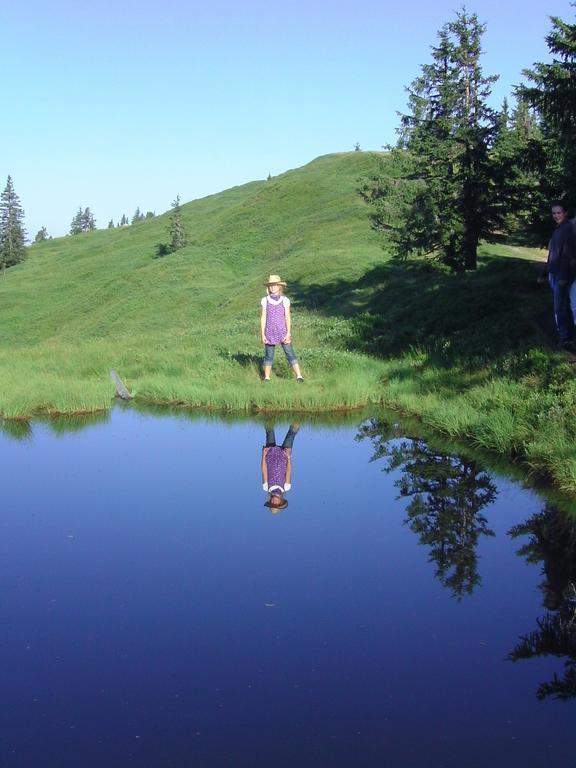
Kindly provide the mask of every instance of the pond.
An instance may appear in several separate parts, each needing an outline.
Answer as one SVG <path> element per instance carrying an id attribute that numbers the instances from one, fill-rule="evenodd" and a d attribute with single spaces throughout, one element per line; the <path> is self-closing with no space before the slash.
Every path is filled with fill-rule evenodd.
<path id="1" fill-rule="evenodd" d="M 345 423 L 231 422 L 117 408 L 99 419 L 34 423 L 30 428 L 5 425 L 0 440 L 3 494 L 0 521 L 0 765 L 5 768 L 125 767 L 338 768 L 342 766 L 544 766 L 573 764 L 572 732 L 576 686 L 576 522 L 561 506 L 473 459 L 433 445 L 389 417 L 349 417 Z"/>

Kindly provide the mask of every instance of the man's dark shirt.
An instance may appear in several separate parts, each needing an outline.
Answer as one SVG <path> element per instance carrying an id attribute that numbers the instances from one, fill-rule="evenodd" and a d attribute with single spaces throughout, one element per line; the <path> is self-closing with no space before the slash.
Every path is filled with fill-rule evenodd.
<path id="1" fill-rule="evenodd" d="M 567 219 L 555 229 L 550 242 L 547 264 L 547 271 L 551 274 L 558 280 L 572 282 L 576 277 L 576 235 L 572 220 Z"/>

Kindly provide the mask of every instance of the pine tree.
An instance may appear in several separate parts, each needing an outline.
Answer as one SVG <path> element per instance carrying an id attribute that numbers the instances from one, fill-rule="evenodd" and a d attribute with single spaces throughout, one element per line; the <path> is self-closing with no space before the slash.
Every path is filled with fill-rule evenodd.
<path id="1" fill-rule="evenodd" d="M 83 212 L 80 206 L 78 210 L 71 222 L 69 234 L 74 235 L 80 234 L 82 231 L 82 218 Z"/>
<path id="2" fill-rule="evenodd" d="M 372 209 L 369 215 L 372 227 L 379 232 L 385 233 L 392 242 L 398 242 L 405 236 L 404 231 L 407 218 L 411 215 L 416 195 L 425 188 L 425 184 L 415 176 L 415 160 L 407 150 L 397 147 L 388 149 L 386 157 L 382 159 L 373 174 L 360 180 L 359 193 Z"/>
<path id="3" fill-rule="evenodd" d="M 88 206 L 84 209 L 80 206 L 71 223 L 70 234 L 75 235 L 90 231 L 96 229 L 96 223 L 93 214 Z"/>
<path id="4" fill-rule="evenodd" d="M 186 246 L 186 234 L 182 220 L 180 201 L 180 199 L 178 195 L 172 203 L 172 209 L 168 231 L 170 239 L 169 247 L 171 251 L 175 251 Z"/>
<path id="5" fill-rule="evenodd" d="M 533 69 L 524 70 L 524 75 L 535 85 L 519 87 L 519 94 L 538 110 L 547 123 L 554 128 L 561 143 L 566 146 L 576 144 L 576 24 L 569 24 L 556 17 L 551 17 L 552 30 L 545 38 L 551 54 L 555 57 L 551 63 L 535 63 Z M 574 1 L 571 6 L 576 7 Z"/>
<path id="6" fill-rule="evenodd" d="M 44 225 L 37 233 L 34 240 L 35 243 L 43 242 L 49 239 L 48 233 L 46 228 Z"/>
<path id="7" fill-rule="evenodd" d="M 400 145 L 408 149 L 416 162 L 416 173 L 425 183 L 424 188 L 418 193 L 399 240 L 399 247 L 405 251 L 419 250 L 426 253 L 438 253 L 443 262 L 455 270 L 476 269 L 478 241 L 494 229 L 497 212 L 493 205 L 493 182 L 489 151 L 496 129 L 496 114 L 486 104 L 496 77 L 483 75 L 480 60 L 482 54 L 481 39 L 485 29 L 475 14 L 469 15 L 464 9 L 456 13 L 456 19 L 444 25 L 438 34 L 438 45 L 432 48 L 432 63 L 422 66 L 422 73 L 408 89 L 411 114 L 401 117 Z"/>
<path id="8" fill-rule="evenodd" d="M 107 229 L 113 229 L 115 226 L 112 218 L 108 223 Z"/>
<path id="9" fill-rule="evenodd" d="M 149 211 L 147 211 L 144 218 L 146 219 L 150 219 L 155 217 L 155 212 Z"/>
<path id="10" fill-rule="evenodd" d="M 8 175 L 6 186 L 0 197 L 0 268 L 4 269 L 14 265 L 24 260 L 26 254 L 25 247 L 26 232 L 24 228 L 24 213 L 18 196 L 14 190 L 12 179 Z"/>
<path id="11" fill-rule="evenodd" d="M 519 101 L 511 113 L 506 99 L 498 116 L 497 129 L 490 155 L 493 165 L 493 172 L 496 188 L 496 205 L 499 209 L 499 217 L 503 223 L 503 231 L 525 240 L 530 228 L 530 218 L 541 183 L 540 177 L 542 170 L 535 167 L 542 164 L 543 154 L 543 137 L 536 118 L 525 101 Z"/>
<path id="12" fill-rule="evenodd" d="M 551 63 L 535 63 L 532 69 L 525 70 L 524 74 L 533 85 L 517 88 L 518 96 L 534 109 L 540 118 L 540 128 L 542 133 L 541 152 L 531 158 L 533 169 L 540 174 L 540 182 L 536 189 L 533 220 L 535 227 L 540 233 L 544 243 L 549 232 L 549 201 L 555 198 L 564 197 L 570 202 L 576 202 L 576 176 L 574 172 L 576 165 L 576 23 L 570 24 L 557 17 L 551 17 L 552 29 L 545 39 L 553 59 Z"/>
<path id="13" fill-rule="evenodd" d="M 96 222 L 94 216 L 89 207 L 84 209 L 82 214 L 81 221 L 82 231 L 87 232 L 96 229 Z"/>
<path id="14" fill-rule="evenodd" d="M 144 219 L 144 215 L 140 212 L 139 206 L 138 206 L 132 218 L 131 223 L 132 224 L 136 224 L 143 220 Z"/>

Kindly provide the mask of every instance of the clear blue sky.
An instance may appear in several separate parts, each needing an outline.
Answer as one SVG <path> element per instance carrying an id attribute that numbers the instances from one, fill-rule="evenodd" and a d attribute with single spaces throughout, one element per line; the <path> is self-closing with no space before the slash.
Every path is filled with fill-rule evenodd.
<path id="1" fill-rule="evenodd" d="M 272 0 L 217 0 L 207 3 L 196 0 L 94 0 L 90 3 L 67 0 L 30 0 L 26 3 L 4 2 L 0 10 L 1 90 L 2 98 L 0 187 L 10 173 L 26 214 L 26 225 L 31 239 L 43 224 L 53 236 L 65 234 L 78 207 L 91 207 L 100 228 L 137 209 L 164 212 L 178 193 L 183 202 L 308 163 L 320 154 L 351 150 L 358 141 L 363 149 L 376 149 L 395 141 L 396 113 L 406 108 L 405 88 L 419 73 L 421 64 L 428 63 L 437 32 L 461 4 L 452 0 L 400 2 L 396 0 L 292 0 L 291 4 Z M 567 0 L 532 3 L 521 0 L 475 0 L 465 6 L 488 26 L 484 39 L 484 72 L 501 76 L 493 91 L 494 107 L 520 82 L 522 69 L 549 58 L 544 38 L 549 31 L 551 14 L 573 21 L 574 11 Z"/>

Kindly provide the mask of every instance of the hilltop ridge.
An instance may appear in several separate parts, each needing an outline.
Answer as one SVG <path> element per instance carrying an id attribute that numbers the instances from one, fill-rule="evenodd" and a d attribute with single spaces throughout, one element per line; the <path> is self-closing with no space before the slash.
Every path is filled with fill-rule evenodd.
<path id="1" fill-rule="evenodd" d="M 267 181 L 255 181 L 182 205 L 182 215 L 189 242 L 183 250 L 155 259 L 158 244 L 167 241 L 168 213 L 121 229 L 100 230 L 52 240 L 29 247 L 27 261 L 9 271 L 0 283 L 0 316 L 5 344 L 81 339 L 185 325 L 219 307 L 223 293 L 234 293 L 233 311 L 250 307 L 266 273 L 281 272 L 287 279 L 315 283 L 328 266 L 333 277 L 353 274 L 382 256 L 379 241 L 367 224 L 366 207 L 356 192 L 359 178 L 373 169 L 383 153 L 354 152 L 321 156 L 301 168 L 290 170 Z"/>

